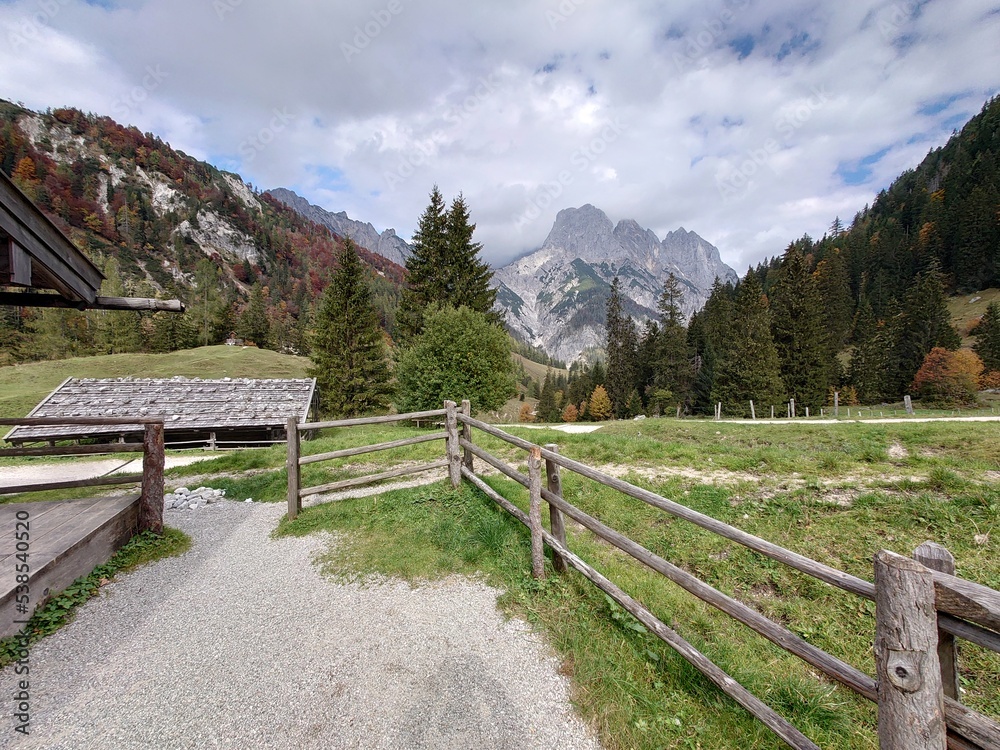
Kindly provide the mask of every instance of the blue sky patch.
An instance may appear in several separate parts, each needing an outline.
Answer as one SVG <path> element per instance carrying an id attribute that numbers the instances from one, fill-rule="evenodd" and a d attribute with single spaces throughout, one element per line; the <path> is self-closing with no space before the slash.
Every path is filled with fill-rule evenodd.
<path id="1" fill-rule="evenodd" d="M 755 41 L 752 35 L 748 34 L 732 39 L 728 44 L 729 47 L 738 53 L 738 59 L 743 59 L 749 56 L 755 48 Z"/>
<path id="2" fill-rule="evenodd" d="M 309 174 L 315 176 L 320 181 L 322 188 L 333 190 L 345 190 L 350 187 L 349 183 L 341 170 L 323 165 L 319 165 L 313 164 L 306 167 Z"/>
<path id="3" fill-rule="evenodd" d="M 946 109 L 952 104 L 965 96 L 965 93 L 957 93 L 923 103 L 918 109 L 917 114 L 925 116 L 932 116 L 938 114 Z"/>
<path id="4" fill-rule="evenodd" d="M 873 167 L 892 150 L 889 146 L 855 161 L 843 161 L 839 163 L 836 172 L 845 185 L 854 186 L 865 184 L 871 179 L 873 172 Z"/>

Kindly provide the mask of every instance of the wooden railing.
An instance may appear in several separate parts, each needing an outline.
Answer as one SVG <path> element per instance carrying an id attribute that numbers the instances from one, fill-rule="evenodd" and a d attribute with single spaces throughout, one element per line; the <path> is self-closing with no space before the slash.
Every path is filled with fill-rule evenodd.
<path id="1" fill-rule="evenodd" d="M 290 418 L 287 423 L 287 451 L 286 468 L 288 477 L 287 510 L 289 519 L 295 519 L 302 506 L 302 500 L 307 497 L 365 485 L 384 480 L 448 467 L 448 462 L 444 460 L 423 465 L 404 467 L 364 477 L 353 478 L 301 489 L 301 467 L 329 460 L 350 457 L 444 439 L 449 435 L 447 431 L 436 432 L 402 440 L 308 456 L 301 456 L 301 433 L 326 429 L 421 420 L 436 419 L 449 416 L 446 409 L 385 416 L 300 424 L 296 418 Z M 453 414 L 448 424 L 456 423 Z"/>
<path id="2" fill-rule="evenodd" d="M 144 425 L 143 443 L 119 443 L 21 448 L 0 448 L 0 457 L 32 457 L 94 455 L 130 452 L 143 454 L 143 470 L 141 474 L 116 475 L 79 480 L 49 482 L 15 486 L 0 486 L 0 494 L 15 494 L 53 490 L 141 484 L 138 524 L 138 532 L 149 530 L 161 535 L 163 528 L 164 493 L 164 424 L 162 419 L 136 418 L 34 418 L 27 417 L 18 419 L 0 419 L 0 426 L 77 426 Z"/>
<path id="3" fill-rule="evenodd" d="M 564 456 L 555 445 L 539 446 L 471 417 L 467 400 L 460 409 L 451 401 L 440 411 L 289 426 L 289 516 L 294 519 L 304 496 L 446 466 L 453 487 L 465 479 L 530 529 L 533 575 L 545 576 L 543 544 L 551 548 L 553 569 L 561 574 L 571 567 L 580 572 L 795 750 L 818 748 L 806 736 L 660 620 L 651 611 L 569 549 L 565 526 L 566 516 L 640 562 L 849 689 L 877 704 L 880 750 L 939 750 L 946 746 L 958 750 L 1000 750 L 1000 723 L 959 703 L 955 636 L 1000 653 L 1000 592 L 954 576 L 954 561 L 944 548 L 928 542 L 918 548 L 914 560 L 883 550 L 874 557 L 874 584 L 784 548 Z M 781 625 L 661 557 L 564 500 L 560 470 L 565 469 L 737 543 L 839 589 L 876 602 L 875 654 L 878 679 L 813 645 Z M 313 462 L 356 455 L 445 438 L 446 461 L 300 490 L 299 467 Z M 301 431 L 445 416 L 445 431 L 422 437 L 300 458 L 297 434 Z M 491 487 L 474 470 L 475 457 L 528 489 L 530 501 L 527 514 Z M 473 428 L 527 452 L 527 476 L 472 441 Z M 548 503 L 550 531 L 542 527 L 542 502 Z"/>

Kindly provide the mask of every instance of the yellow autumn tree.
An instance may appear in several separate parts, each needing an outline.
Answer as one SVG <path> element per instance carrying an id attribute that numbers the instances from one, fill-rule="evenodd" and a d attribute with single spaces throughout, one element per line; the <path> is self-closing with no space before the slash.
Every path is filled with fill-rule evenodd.
<path id="1" fill-rule="evenodd" d="M 596 421 L 602 421 L 610 418 L 612 411 L 611 401 L 605 387 L 599 385 L 594 390 L 589 401 L 589 409 L 591 418 Z"/>

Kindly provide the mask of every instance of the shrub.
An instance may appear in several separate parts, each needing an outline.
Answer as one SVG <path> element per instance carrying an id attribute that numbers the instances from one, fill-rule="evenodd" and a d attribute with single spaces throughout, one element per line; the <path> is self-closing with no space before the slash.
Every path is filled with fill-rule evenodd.
<path id="1" fill-rule="evenodd" d="M 532 406 L 527 403 L 523 403 L 520 408 L 518 420 L 522 423 L 530 423 L 535 421 L 535 417 Z"/>
<path id="2" fill-rule="evenodd" d="M 912 383 L 911 387 L 917 396 L 931 403 L 945 405 L 959 405 L 975 402 L 979 385 L 979 379 L 984 367 L 978 355 L 967 349 L 951 351 L 936 346 L 926 356 Z"/>

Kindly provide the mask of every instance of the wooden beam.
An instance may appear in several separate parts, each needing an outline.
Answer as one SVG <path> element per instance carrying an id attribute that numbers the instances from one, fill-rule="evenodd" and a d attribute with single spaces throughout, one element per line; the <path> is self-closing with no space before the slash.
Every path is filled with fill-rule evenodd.
<path id="1" fill-rule="evenodd" d="M 89 479 L 13 486 L 0 486 L 0 495 L 11 494 L 19 494 L 28 492 L 108 486 L 142 483 L 142 475 L 138 474 L 117 476 L 108 476 Z"/>
<path id="2" fill-rule="evenodd" d="M 111 444 L 80 445 L 34 448 L 8 448 L 0 449 L 0 457 L 29 457 L 68 456 L 97 455 L 119 453 L 142 453 L 143 447 L 141 443 L 113 443 Z"/>
<path id="3" fill-rule="evenodd" d="M 378 444 L 320 454 L 306 456 L 299 459 L 299 465 L 301 466 L 333 459 L 352 457 L 378 451 L 386 450 L 445 439 L 447 435 L 446 430 L 428 435 Z"/>
<path id="4" fill-rule="evenodd" d="M 14 292 L 0 292 L 0 304 L 9 306 L 51 308 L 78 309 L 130 310 L 135 311 L 145 310 L 184 313 L 185 307 L 179 300 L 162 300 L 143 298 L 97 297 L 92 302 L 67 298 L 58 294 L 51 294 L 31 292 L 20 293 Z"/>
<path id="5" fill-rule="evenodd" d="M 388 423 L 419 419 L 427 419 L 437 417 L 443 417 L 447 414 L 444 409 L 421 412 L 351 419 L 312 423 L 302 423 L 297 426 L 298 431 L 308 431 L 355 426 Z"/>
<path id="6" fill-rule="evenodd" d="M 144 434 L 144 448 L 142 486 L 139 509 L 138 526 L 139 532 L 150 531 L 161 536 L 163 532 L 165 449 L 164 444 L 164 427 L 162 423 L 146 424 Z"/>
<path id="7" fill-rule="evenodd" d="M 299 494 L 302 499 L 309 496 L 373 483 L 387 479 L 449 467 L 447 459 L 429 464 L 411 467 L 405 467 L 373 475 L 340 481 L 301 490 Z"/>
<path id="8" fill-rule="evenodd" d="M 93 302 L 104 278 L 100 271 L 36 205 L 25 196 L 4 173 L 0 178 L 0 227 L 37 262 L 49 271 L 57 291 L 69 299 L 76 299 L 88 303 Z"/>

